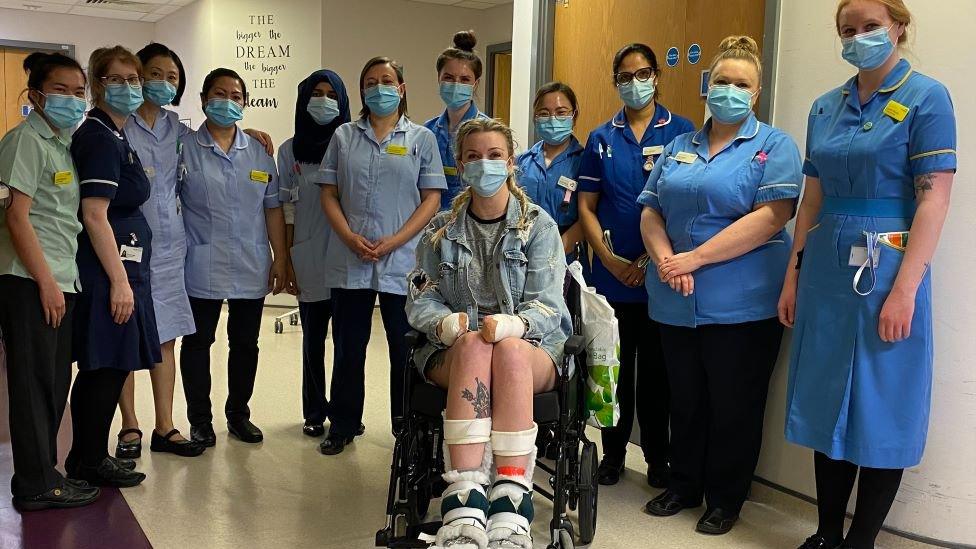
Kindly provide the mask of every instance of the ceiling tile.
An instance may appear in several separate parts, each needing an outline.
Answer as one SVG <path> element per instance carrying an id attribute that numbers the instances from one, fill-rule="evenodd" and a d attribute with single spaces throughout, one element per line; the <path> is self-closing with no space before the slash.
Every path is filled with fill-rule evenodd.
<path id="1" fill-rule="evenodd" d="M 110 9 L 98 8 L 86 6 L 74 6 L 69 12 L 70 14 L 92 16 L 97 17 L 137 21 L 145 15 L 145 12 L 129 11 Z"/>
<path id="2" fill-rule="evenodd" d="M 143 16 L 140 20 L 146 22 L 155 22 L 160 20 L 164 18 L 166 14 L 156 13 L 150 13 L 152 14 L 147 14 Z"/>
<path id="3" fill-rule="evenodd" d="M 19 0 L 0 0 L 0 8 L 16 9 L 28 11 L 55 13 L 67 13 L 71 6 L 63 4 L 43 1 Z"/>
<path id="4" fill-rule="evenodd" d="M 155 8 L 152 13 L 157 14 L 166 15 L 174 12 L 184 7 L 179 5 L 168 4 L 166 5 L 162 5 Z"/>

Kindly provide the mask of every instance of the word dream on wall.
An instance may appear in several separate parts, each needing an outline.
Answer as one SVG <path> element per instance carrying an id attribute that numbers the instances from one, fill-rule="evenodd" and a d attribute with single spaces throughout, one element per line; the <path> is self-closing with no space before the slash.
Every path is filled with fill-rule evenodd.
<path id="1" fill-rule="evenodd" d="M 235 29 L 235 56 L 241 76 L 247 83 L 249 94 L 247 107 L 262 109 L 277 109 L 279 105 L 277 96 L 278 81 L 288 70 L 293 46 L 280 28 L 280 21 L 275 13 L 248 15 L 245 29 Z"/>

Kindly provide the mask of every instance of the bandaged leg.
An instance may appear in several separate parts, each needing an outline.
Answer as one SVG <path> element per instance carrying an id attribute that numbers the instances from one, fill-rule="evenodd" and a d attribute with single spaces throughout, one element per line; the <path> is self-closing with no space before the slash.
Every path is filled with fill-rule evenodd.
<path id="1" fill-rule="evenodd" d="M 449 485 L 442 494 L 441 511 L 443 524 L 436 535 L 434 548 L 471 549 L 486 549 L 488 542 L 486 530 L 488 505 L 486 487 L 490 482 L 490 461 L 483 459 L 481 468 L 477 470 L 465 471 L 452 470 L 449 461 L 443 478 Z M 444 439 L 446 445 L 484 444 L 490 440 L 491 428 L 491 418 L 460 420 L 444 420 Z M 444 454 L 449 459 L 449 450 Z"/>
<path id="2" fill-rule="evenodd" d="M 482 338 L 489 343 L 496 343 L 508 337 L 519 339 L 525 334 L 525 324 L 520 316 L 514 315 L 496 314 L 485 317 L 481 331 Z"/>
<path id="3" fill-rule="evenodd" d="M 534 471 L 536 452 L 535 442 L 539 427 L 533 423 L 532 429 L 518 432 L 506 432 L 492 431 L 491 438 L 494 453 L 497 458 L 515 458 L 524 457 L 524 467 L 511 465 L 497 465 L 495 480 L 489 495 L 488 526 L 489 548 L 505 548 L 532 549 L 531 524 L 534 517 L 534 509 L 532 501 L 532 480 Z M 514 460 L 505 459 L 506 464 Z"/>

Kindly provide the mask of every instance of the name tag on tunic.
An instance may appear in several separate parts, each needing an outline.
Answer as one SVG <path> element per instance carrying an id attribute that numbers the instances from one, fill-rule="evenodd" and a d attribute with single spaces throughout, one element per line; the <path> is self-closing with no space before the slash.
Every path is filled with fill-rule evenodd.
<path id="1" fill-rule="evenodd" d="M 664 146 L 660 145 L 658 146 L 644 147 L 642 150 L 642 155 L 646 157 L 651 156 L 656 156 L 662 154 L 664 150 Z"/>
<path id="2" fill-rule="evenodd" d="M 405 156 L 407 153 L 407 148 L 408 147 L 404 146 L 389 144 L 386 150 L 387 154 L 399 156 Z"/>
<path id="3" fill-rule="evenodd" d="M 458 171 L 456 167 L 444 166 L 443 171 L 446 176 L 456 176 L 458 175 Z"/>
<path id="4" fill-rule="evenodd" d="M 120 246 L 120 257 L 122 261 L 130 261 L 136 263 L 141 263 L 143 255 L 143 248 L 125 245 Z"/>
<path id="5" fill-rule="evenodd" d="M 697 160 L 698 156 L 696 153 L 686 152 L 678 152 L 674 157 L 675 160 L 680 163 L 692 164 Z"/>
<path id="6" fill-rule="evenodd" d="M 53 181 L 56 185 L 63 186 L 72 183 L 73 179 L 72 173 L 69 171 L 61 171 L 55 173 L 53 177 Z"/>
<path id="7" fill-rule="evenodd" d="M 849 266 L 856 267 L 860 267 L 866 264 L 868 255 L 866 246 L 852 246 L 849 261 Z M 880 248 L 875 248 L 873 256 L 873 268 L 877 268 L 879 264 L 880 254 Z"/>
<path id="8" fill-rule="evenodd" d="M 887 104 L 883 112 L 888 116 L 897 122 L 902 122 L 910 111 L 910 108 L 891 99 Z"/>
<path id="9" fill-rule="evenodd" d="M 145 173 L 147 177 L 152 178 L 155 176 L 155 168 L 152 166 L 145 166 L 144 169 Z"/>
<path id="10" fill-rule="evenodd" d="M 269 173 L 257 170 L 250 170 L 250 180 L 264 184 L 269 184 L 271 177 Z"/>
<path id="11" fill-rule="evenodd" d="M 577 189 L 578 185 L 577 181 L 574 180 L 565 176 L 560 176 L 557 185 L 562 188 L 566 189 L 574 193 Z"/>

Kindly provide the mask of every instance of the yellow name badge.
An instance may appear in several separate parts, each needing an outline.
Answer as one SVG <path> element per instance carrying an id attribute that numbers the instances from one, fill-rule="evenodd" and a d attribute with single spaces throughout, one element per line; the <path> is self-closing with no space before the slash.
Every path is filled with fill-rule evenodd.
<path id="1" fill-rule="evenodd" d="M 444 166 L 443 170 L 445 175 L 448 176 L 456 176 L 458 175 L 458 171 L 456 167 L 454 167 Z"/>
<path id="2" fill-rule="evenodd" d="M 680 163 L 692 164 L 697 160 L 698 156 L 696 153 L 686 152 L 678 152 L 674 157 L 675 160 Z"/>
<path id="3" fill-rule="evenodd" d="M 250 180 L 264 184 L 268 184 L 271 179 L 270 173 L 258 170 L 250 170 Z"/>
<path id="4" fill-rule="evenodd" d="M 910 111 L 910 108 L 891 99 L 887 104 L 883 112 L 888 116 L 897 122 L 902 122 Z"/>
<path id="5" fill-rule="evenodd" d="M 657 145 L 659 146 L 643 147 L 642 151 L 642 155 L 646 157 L 649 156 L 656 156 L 662 154 L 664 150 L 664 145 Z"/>
<path id="6" fill-rule="evenodd" d="M 55 184 L 60 186 L 69 185 L 73 180 L 72 172 L 68 171 L 62 171 L 54 173 L 53 181 Z"/>
<path id="7" fill-rule="evenodd" d="M 386 150 L 387 154 L 395 155 L 400 156 L 405 156 L 407 153 L 407 148 L 408 147 L 404 146 L 389 144 Z"/>

